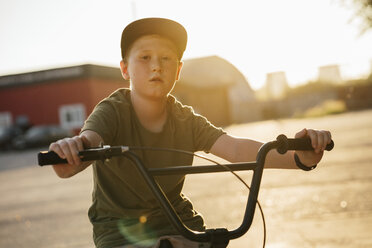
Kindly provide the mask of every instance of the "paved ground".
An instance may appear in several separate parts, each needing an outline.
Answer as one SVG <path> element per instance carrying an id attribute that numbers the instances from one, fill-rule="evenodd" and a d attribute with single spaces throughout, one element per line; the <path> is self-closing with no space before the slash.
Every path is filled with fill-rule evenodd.
<path id="1" fill-rule="evenodd" d="M 372 247 L 372 110 L 314 119 L 296 120 L 270 121 L 229 127 L 228 130 L 235 135 L 252 137 L 265 141 L 273 140 L 278 134 L 283 133 L 290 137 L 294 136 L 295 131 L 303 127 L 308 127 L 332 130 L 336 145 L 334 151 L 327 153 L 322 164 L 315 171 L 309 172 L 281 170 L 268 170 L 264 172 L 262 186 L 259 197 L 264 211 L 267 229 L 267 248 L 298 247 L 317 247 L 321 248 L 336 247 Z M 41 168 L 36 165 L 36 155 L 39 150 L 32 150 L 21 153 L 9 152 L 0 154 L 0 247 L 56 248 L 61 247 L 92 247 L 91 227 L 87 217 L 87 210 L 90 204 L 92 181 L 90 168 L 71 179 L 58 179 L 51 168 Z M 205 217 L 210 228 L 226 226 L 231 229 L 239 226 L 248 192 L 241 183 L 228 173 L 191 176 L 187 178 L 185 191 L 193 201 L 195 206 Z M 262 220 L 257 210 L 253 224 L 249 232 L 241 238 L 230 243 L 230 248 L 253 247 L 262 247 L 263 231 Z M 239 173 L 245 180 L 250 181 L 250 173 Z"/>

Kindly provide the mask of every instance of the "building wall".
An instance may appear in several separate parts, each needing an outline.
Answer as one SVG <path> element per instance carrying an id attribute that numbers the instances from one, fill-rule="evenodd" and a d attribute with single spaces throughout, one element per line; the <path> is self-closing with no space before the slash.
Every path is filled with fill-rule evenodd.
<path id="1" fill-rule="evenodd" d="M 180 101 L 184 104 L 192 106 L 195 112 L 206 117 L 211 123 L 217 126 L 225 126 L 231 124 L 231 117 L 229 109 L 228 92 L 227 93 L 228 88 L 224 87 L 204 88 L 197 88 L 183 84 L 178 84 L 172 94 Z"/>
<path id="2" fill-rule="evenodd" d="M 86 118 L 91 112 L 97 103 L 105 97 L 109 96 L 112 92 L 118 88 L 128 86 L 127 82 L 118 80 L 110 80 L 90 78 L 78 78 L 80 79 L 63 80 L 59 80 L 5 88 L 0 90 L 0 112 L 10 112 L 14 121 L 17 116 L 24 115 L 28 117 L 31 123 L 35 125 L 54 124 L 60 125 L 59 109 L 62 105 L 83 104 L 85 108 Z"/>
<path id="3" fill-rule="evenodd" d="M 243 74 L 233 65 L 226 60 L 217 56 L 209 56 L 207 57 L 185 60 L 180 79 L 175 86 L 174 94 L 181 99 L 181 101 L 192 106 L 198 112 L 205 116 L 216 125 L 220 126 L 224 126 L 232 124 L 259 120 L 261 113 L 255 106 L 256 100 L 255 95 L 249 84 Z"/>
<path id="4" fill-rule="evenodd" d="M 245 82 L 241 82 L 231 86 L 228 90 L 229 93 L 228 100 L 230 106 L 229 113 L 230 111 L 231 122 L 230 124 L 251 122 L 259 120 L 261 117 L 261 110 L 257 106 L 257 101 L 249 88 L 248 84 Z"/>
<path id="5" fill-rule="evenodd" d="M 0 111 L 11 111 L 13 119 L 20 115 L 25 115 L 29 118 L 30 122 L 37 125 L 44 124 L 59 124 L 58 108 L 62 104 L 81 103 L 79 102 L 88 103 L 89 101 L 89 95 L 80 93 L 86 88 L 87 80 L 70 80 L 63 82 L 59 81 L 37 84 L 27 85 L 20 87 L 9 87 L 0 91 Z"/>

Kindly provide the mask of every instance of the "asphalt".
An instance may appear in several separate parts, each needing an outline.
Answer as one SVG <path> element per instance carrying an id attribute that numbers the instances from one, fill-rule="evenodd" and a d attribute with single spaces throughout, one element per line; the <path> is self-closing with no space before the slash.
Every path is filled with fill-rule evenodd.
<path id="1" fill-rule="evenodd" d="M 266 224 L 266 247 L 276 248 L 293 247 L 336 247 L 340 248 L 353 247 L 372 247 L 372 134 L 372 109 L 321 118 L 309 119 L 270 121 L 232 126 L 226 129 L 233 135 L 246 136 L 264 141 L 274 140 L 278 134 L 283 133 L 290 137 L 303 127 L 331 130 L 335 141 L 335 150 L 326 153 L 322 163 L 313 172 L 305 172 L 297 170 L 265 170 L 259 197 L 264 213 Z M 37 152 L 47 148 L 40 148 L 21 152 L 9 151 L 0 153 L 0 247 L 56 248 L 61 247 L 93 247 L 91 226 L 86 215 L 91 201 L 92 183 L 92 173 L 90 168 L 69 179 L 59 179 L 50 167 L 39 167 L 36 160 Z M 226 227 L 232 230 L 240 225 L 248 192 L 242 184 L 227 172 L 214 174 L 191 176 L 187 178 L 184 191 L 192 200 L 196 209 L 203 214 L 209 227 Z M 248 233 L 239 239 L 231 241 L 229 247 L 233 248 L 250 247 L 262 247 L 263 237 L 263 227 L 261 214 L 257 210 L 252 226 Z M 251 176 L 249 172 L 238 173 L 249 183 Z"/>

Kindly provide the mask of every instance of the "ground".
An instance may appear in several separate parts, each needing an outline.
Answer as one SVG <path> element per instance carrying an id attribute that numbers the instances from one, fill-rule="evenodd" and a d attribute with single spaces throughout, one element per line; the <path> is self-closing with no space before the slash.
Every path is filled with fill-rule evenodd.
<path id="1" fill-rule="evenodd" d="M 265 170 L 259 197 L 265 216 L 267 231 L 266 248 L 314 247 L 321 248 L 372 247 L 372 134 L 372 110 L 367 110 L 319 118 L 269 121 L 232 126 L 225 128 L 234 135 L 251 137 L 265 142 L 275 139 L 277 135 L 283 133 L 290 137 L 303 127 L 332 130 L 335 143 L 334 150 L 326 153 L 322 162 L 315 171 L 307 172 L 296 170 Z M 1 152 L 0 157 L 0 247 L 56 248 L 61 247 L 93 247 L 91 228 L 87 215 L 91 199 L 92 183 L 92 173 L 90 168 L 70 179 L 58 179 L 50 167 L 37 167 L 37 149 L 22 152 Z M 192 200 L 195 206 L 204 216 L 209 227 L 227 227 L 231 230 L 240 225 L 246 201 L 247 189 L 229 173 L 213 173 L 215 174 L 189 176 L 186 181 L 185 192 Z M 257 209 L 252 226 L 248 233 L 241 238 L 230 242 L 229 248 L 254 247 L 262 247 L 263 237 L 262 219 Z M 249 183 L 250 177 L 249 171 L 238 174 Z M 196 159 L 195 164 L 204 163 Z"/>

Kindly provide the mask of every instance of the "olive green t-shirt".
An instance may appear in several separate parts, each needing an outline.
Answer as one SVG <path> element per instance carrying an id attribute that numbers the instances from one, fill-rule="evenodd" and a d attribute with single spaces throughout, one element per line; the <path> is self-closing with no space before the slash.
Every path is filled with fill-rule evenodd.
<path id="1" fill-rule="evenodd" d="M 163 235 L 172 234 L 178 234 L 162 212 L 147 186 L 132 162 L 124 157 L 114 157 L 107 161 L 96 161 L 93 166 L 94 185 L 92 203 L 88 214 L 93 227 L 94 241 L 97 247 L 110 247 L 133 243 L 143 240 L 151 240 Z M 169 95 L 167 105 L 168 117 L 161 133 L 153 133 L 142 126 L 135 113 L 131 102 L 129 89 L 119 89 L 100 102 L 86 121 L 82 131 L 89 130 L 97 132 L 103 139 L 105 144 L 113 146 L 126 146 L 172 148 L 194 152 L 199 151 L 208 151 L 219 137 L 224 134 L 223 130 L 214 126 L 203 117 L 194 113 L 191 107 L 185 106 Z M 181 192 L 184 181 L 184 175 L 174 175 L 170 176 L 159 176 L 155 178 L 167 195 L 183 222 L 191 229 L 200 231 L 205 229 L 202 217 L 194 210 L 192 204 Z M 153 168 L 174 166 L 191 165 L 193 160 L 192 156 L 178 153 L 158 151 L 138 151 L 137 154 L 148 168 Z"/>

